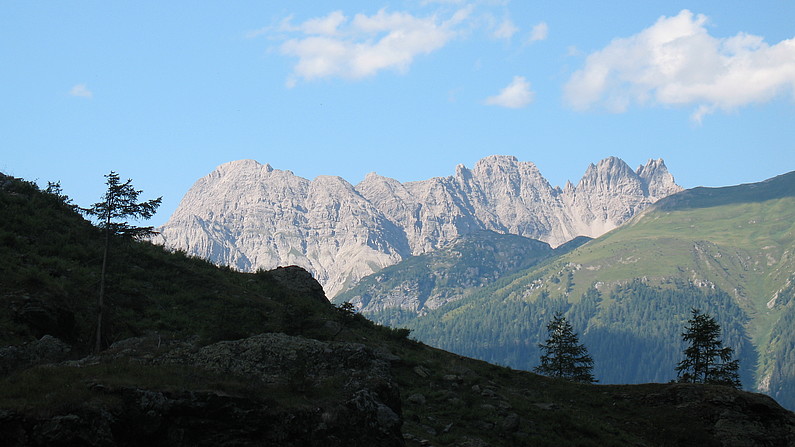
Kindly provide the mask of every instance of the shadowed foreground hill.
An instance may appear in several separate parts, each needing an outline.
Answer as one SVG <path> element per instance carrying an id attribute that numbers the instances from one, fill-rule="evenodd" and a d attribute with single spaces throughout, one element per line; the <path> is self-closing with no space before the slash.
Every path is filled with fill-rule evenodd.
<path id="1" fill-rule="evenodd" d="M 187 446 L 200 445 L 369 446 L 604 445 L 792 445 L 795 441 L 795 416 L 766 396 L 712 386 L 657 384 L 626 386 L 595 386 L 570 384 L 461 357 L 406 339 L 406 330 L 384 328 L 329 304 L 317 282 L 304 271 L 293 267 L 245 275 L 143 243 L 115 241 L 109 286 L 112 345 L 100 355 L 90 355 L 101 248 L 99 233 L 57 195 L 42 193 L 32 184 L 0 175 L 0 437 L 5 445 Z"/>

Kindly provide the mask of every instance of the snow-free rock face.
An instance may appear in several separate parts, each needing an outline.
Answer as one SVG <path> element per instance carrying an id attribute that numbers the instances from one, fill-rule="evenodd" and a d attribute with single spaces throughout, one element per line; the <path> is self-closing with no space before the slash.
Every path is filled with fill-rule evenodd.
<path id="1" fill-rule="evenodd" d="M 409 256 L 425 253 L 444 246 L 460 236 L 479 230 L 488 230 L 534 238 L 556 246 L 581 235 L 596 237 L 620 225 L 656 200 L 681 190 L 661 160 L 652 160 L 634 171 L 620 159 L 612 157 L 590 166 L 576 187 L 569 184 L 562 190 L 549 184 L 532 162 L 520 162 L 513 156 L 491 156 L 480 160 L 471 170 L 459 164 L 454 175 L 404 184 L 372 173 L 355 187 L 340 177 L 320 176 L 312 181 L 249 159 L 226 163 L 195 183 L 161 231 L 160 241 L 170 247 L 242 270 L 270 269 L 282 265 L 299 265 L 310 271 L 323 285 L 329 298 L 352 286 L 361 278 Z"/>

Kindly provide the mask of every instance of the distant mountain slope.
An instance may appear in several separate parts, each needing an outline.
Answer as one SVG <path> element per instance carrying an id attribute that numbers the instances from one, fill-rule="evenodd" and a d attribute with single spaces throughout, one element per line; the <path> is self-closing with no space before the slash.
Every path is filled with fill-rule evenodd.
<path id="1" fill-rule="evenodd" d="M 538 239 L 555 247 L 580 235 L 595 237 L 618 226 L 659 199 L 679 190 L 662 160 L 652 160 L 634 171 L 621 160 L 611 157 L 589 167 L 577 185 L 567 184 L 564 189 L 552 187 L 533 164 L 508 156 L 492 156 L 480 160 L 471 171 L 460 164 L 453 176 L 403 184 L 393 179 L 371 174 L 355 187 L 338 177 L 321 176 L 312 181 L 248 160 L 226 163 L 199 181 L 188 191 L 176 211 L 162 228 L 160 241 L 169 247 L 245 271 L 295 264 L 306 268 L 316 276 L 330 297 L 349 288 L 361 278 L 408 257 L 429 252 L 444 246 L 460 236 L 481 230 L 486 230 Z"/>
<path id="2" fill-rule="evenodd" d="M 412 257 L 364 278 L 354 287 L 338 295 L 332 301 L 336 303 L 349 302 L 374 321 L 392 326 L 400 326 L 443 305 L 460 299 L 475 290 L 513 273 L 530 267 L 546 259 L 565 253 L 590 240 L 586 237 L 579 237 L 555 249 L 543 242 L 514 235 L 499 234 L 489 231 L 478 231 L 458 238 L 447 246 L 429 253 Z"/>
<path id="3" fill-rule="evenodd" d="M 623 226 L 559 258 L 521 272 L 438 309 L 408 324 L 419 339 L 451 351 L 521 368 L 531 368 L 538 360 L 536 344 L 541 340 L 543 324 L 555 310 L 566 311 L 596 360 L 596 376 L 604 383 L 664 381 L 674 377 L 673 367 L 681 356 L 680 333 L 690 307 L 699 307 L 718 317 L 728 342 L 742 359 L 745 386 L 770 394 L 791 408 L 795 408 L 795 172 L 760 183 L 723 188 L 695 188 L 668 197 Z"/>

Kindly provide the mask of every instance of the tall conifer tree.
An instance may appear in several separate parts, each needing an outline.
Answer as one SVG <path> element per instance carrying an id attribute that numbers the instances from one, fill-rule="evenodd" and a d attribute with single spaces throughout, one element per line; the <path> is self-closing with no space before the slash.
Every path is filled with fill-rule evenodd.
<path id="1" fill-rule="evenodd" d="M 111 240 L 113 236 L 144 237 L 155 234 L 153 227 L 139 227 L 131 225 L 126 221 L 121 220 L 126 218 L 149 219 L 154 215 L 161 202 L 162 197 L 144 202 L 137 202 L 139 194 L 143 191 L 134 189 L 131 178 L 122 183 L 117 172 L 111 171 L 106 177 L 107 188 L 102 201 L 94 204 L 89 208 L 80 209 L 88 215 L 96 216 L 99 222 L 99 226 L 104 230 L 104 244 L 98 303 L 98 309 L 95 345 L 95 352 L 99 352 L 103 346 L 103 336 L 107 330 L 104 325 L 106 313 L 105 290 L 107 267 Z"/>
<path id="2" fill-rule="evenodd" d="M 688 321 L 688 325 L 682 335 L 684 341 L 690 344 L 684 351 L 685 358 L 676 367 L 678 382 L 719 384 L 740 388 L 741 384 L 739 377 L 739 360 L 733 359 L 733 351 L 731 347 L 723 347 L 720 337 L 720 326 L 714 318 L 694 308 L 692 312 L 692 318 Z"/>
<path id="3" fill-rule="evenodd" d="M 559 311 L 547 325 L 549 337 L 544 343 L 539 345 L 542 351 L 541 364 L 534 368 L 533 372 L 546 376 L 559 378 L 582 383 L 592 383 L 596 381 L 592 375 L 593 361 L 584 345 L 579 343 L 578 338 L 571 325 Z"/>

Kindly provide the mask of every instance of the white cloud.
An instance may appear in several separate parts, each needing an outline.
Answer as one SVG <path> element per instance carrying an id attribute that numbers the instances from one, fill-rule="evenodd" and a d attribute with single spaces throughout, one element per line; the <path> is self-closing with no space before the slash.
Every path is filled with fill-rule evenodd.
<path id="1" fill-rule="evenodd" d="M 548 25 L 544 22 L 540 22 L 539 24 L 535 25 L 532 29 L 528 38 L 528 43 L 539 41 L 546 40 L 548 36 L 549 29 Z"/>
<path id="2" fill-rule="evenodd" d="M 78 84 L 73 86 L 69 92 L 69 95 L 76 97 L 87 98 L 93 98 L 93 93 L 87 88 L 86 84 Z"/>
<path id="3" fill-rule="evenodd" d="M 300 28 L 304 33 L 309 34 L 330 35 L 334 35 L 338 34 L 338 27 L 348 20 L 341 11 L 334 11 L 327 16 L 308 20 L 303 23 Z"/>
<path id="4" fill-rule="evenodd" d="M 576 57 L 581 55 L 582 53 L 575 45 L 571 45 L 567 47 L 566 52 L 566 56 L 569 57 Z"/>
<path id="5" fill-rule="evenodd" d="M 519 29 L 515 25 L 510 19 L 504 19 L 494 31 L 494 37 L 501 39 L 510 39 Z"/>
<path id="6" fill-rule="evenodd" d="M 631 37 L 615 39 L 604 48 L 589 55 L 583 68 L 573 74 L 565 87 L 566 100 L 576 109 L 584 110 L 596 105 L 601 105 L 614 112 L 624 112 L 631 104 L 692 105 L 696 108 L 691 118 L 698 123 L 706 115 L 717 110 L 729 111 L 748 104 L 768 101 L 783 94 L 795 94 L 795 38 L 770 46 L 762 37 L 741 33 L 729 38 L 718 38 L 711 36 L 705 26 L 708 17 L 683 10 L 677 16 L 660 18 L 654 25 Z"/>
<path id="7" fill-rule="evenodd" d="M 494 105 L 509 108 L 521 108 L 530 104 L 534 99 L 535 94 L 531 89 L 530 83 L 523 76 L 514 76 L 513 80 L 508 86 L 501 90 L 498 95 L 490 97 L 485 100 L 485 104 L 490 105 Z"/>
<path id="8" fill-rule="evenodd" d="M 416 56 L 431 53 L 443 47 L 457 35 L 456 26 L 466 19 L 470 9 L 461 9 L 447 20 L 439 20 L 436 16 L 420 17 L 404 12 L 388 12 L 383 9 L 373 15 L 356 14 L 351 21 L 340 11 L 333 12 L 326 16 L 308 20 L 296 26 L 286 23 L 281 30 L 299 34 L 298 37 L 287 39 L 279 48 L 283 54 L 299 58 L 287 86 L 295 85 L 297 79 L 312 80 L 327 77 L 358 79 L 371 76 L 385 69 L 407 70 Z"/>

